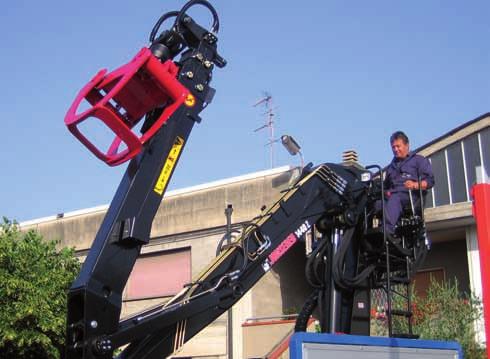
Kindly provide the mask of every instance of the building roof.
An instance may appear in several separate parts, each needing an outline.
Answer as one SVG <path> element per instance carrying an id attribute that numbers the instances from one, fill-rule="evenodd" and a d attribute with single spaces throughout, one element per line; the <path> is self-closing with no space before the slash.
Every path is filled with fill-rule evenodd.
<path id="1" fill-rule="evenodd" d="M 478 122 L 486 118 L 490 118 L 490 112 L 488 112 L 472 120 L 468 121 L 440 136 L 421 146 L 415 149 L 414 152 L 420 152 L 445 139 Z"/>

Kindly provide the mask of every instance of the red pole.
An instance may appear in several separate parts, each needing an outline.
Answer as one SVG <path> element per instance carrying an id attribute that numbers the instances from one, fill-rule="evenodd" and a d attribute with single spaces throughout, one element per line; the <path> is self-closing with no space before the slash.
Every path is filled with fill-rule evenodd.
<path id="1" fill-rule="evenodd" d="M 490 184 L 477 184 L 472 187 L 473 207 L 473 214 L 476 221 L 480 263 L 482 284 L 482 298 L 486 340 L 487 346 L 487 355 L 490 359 L 490 257 Z"/>

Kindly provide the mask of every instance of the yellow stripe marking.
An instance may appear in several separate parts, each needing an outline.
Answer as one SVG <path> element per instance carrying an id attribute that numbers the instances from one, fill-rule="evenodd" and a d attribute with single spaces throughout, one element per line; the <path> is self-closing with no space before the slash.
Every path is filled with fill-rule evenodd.
<path id="1" fill-rule="evenodd" d="M 169 180 L 171 174 L 173 170 L 178 159 L 184 144 L 184 140 L 181 137 L 177 136 L 167 158 L 153 190 L 160 195 L 163 195 L 163 193 Z"/>

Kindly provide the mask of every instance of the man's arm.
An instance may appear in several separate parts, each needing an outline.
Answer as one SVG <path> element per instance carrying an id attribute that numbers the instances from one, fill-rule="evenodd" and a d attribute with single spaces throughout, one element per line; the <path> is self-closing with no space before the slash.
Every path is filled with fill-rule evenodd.
<path id="1" fill-rule="evenodd" d="M 406 189 L 413 190 L 418 190 L 419 188 L 419 183 L 416 181 L 411 180 L 407 180 L 404 184 Z M 420 186 L 422 189 L 423 190 L 427 190 L 429 187 L 429 185 L 427 181 L 425 180 L 421 180 L 420 182 Z"/>
<path id="2" fill-rule="evenodd" d="M 426 190 L 432 188 L 435 182 L 430 161 L 426 158 L 421 156 L 418 162 L 418 172 L 421 179 L 420 186 L 422 190 Z M 418 181 L 407 180 L 404 184 L 407 189 L 412 190 L 419 190 L 419 185 Z"/>

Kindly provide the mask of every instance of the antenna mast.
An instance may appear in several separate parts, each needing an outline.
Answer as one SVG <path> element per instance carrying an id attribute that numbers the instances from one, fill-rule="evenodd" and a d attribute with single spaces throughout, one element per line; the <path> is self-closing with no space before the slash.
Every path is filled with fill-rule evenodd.
<path id="1" fill-rule="evenodd" d="M 273 106 L 272 105 L 272 97 L 270 93 L 264 91 L 263 97 L 256 102 L 252 107 L 256 107 L 260 105 L 264 106 L 266 111 L 263 114 L 265 118 L 265 124 L 262 126 L 254 130 L 255 133 L 263 129 L 268 128 L 269 130 L 269 142 L 265 145 L 270 147 L 270 164 L 272 169 L 274 166 L 274 145 L 277 141 L 274 136 L 274 119 L 275 115 Z"/>

